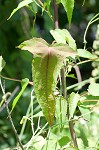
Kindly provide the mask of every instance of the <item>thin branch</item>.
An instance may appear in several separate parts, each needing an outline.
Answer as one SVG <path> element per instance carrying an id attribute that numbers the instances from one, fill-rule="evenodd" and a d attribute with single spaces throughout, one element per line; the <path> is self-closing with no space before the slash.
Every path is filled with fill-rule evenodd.
<path id="1" fill-rule="evenodd" d="M 41 2 L 43 1 L 38 0 L 38 1 L 41 5 L 41 6 L 45 5 Z"/>
<path id="2" fill-rule="evenodd" d="M 71 135 L 74 145 L 74 146 L 78 148 L 77 142 L 76 135 L 74 128 L 73 121 L 69 121 L 69 126 Z"/>
<path id="3" fill-rule="evenodd" d="M 74 84 L 68 87 L 67 86 L 67 90 L 69 90 L 76 87 L 80 85 L 83 86 L 91 81 L 89 80 L 91 79 L 86 79 L 88 80 L 85 80 L 79 83 Z M 99 79 L 99 76 L 92 78 L 96 80 Z"/>
<path id="4" fill-rule="evenodd" d="M 15 79 L 13 78 L 9 78 L 4 76 L 0 74 L 0 77 L 4 79 L 12 81 L 19 82 L 21 83 L 21 80 Z M 33 82 L 30 81 L 28 84 L 33 85 Z"/>
<path id="5" fill-rule="evenodd" d="M 17 130 L 16 130 L 13 122 L 10 114 L 10 110 L 9 110 L 6 98 L 5 94 L 6 96 L 5 91 L 2 85 L 1 80 L 0 78 L 0 85 L 3 93 L 3 97 L 5 104 L 8 116 L 10 122 L 14 133 L 19 144 L 22 150 L 24 150 L 23 146 L 18 136 Z"/>
<path id="6" fill-rule="evenodd" d="M 14 90 L 11 95 L 6 102 L 7 105 L 3 104 L 1 108 L 0 107 L 0 112 L 4 111 L 3 110 L 9 103 L 13 98 L 18 91 L 19 89 L 18 85 Z"/>

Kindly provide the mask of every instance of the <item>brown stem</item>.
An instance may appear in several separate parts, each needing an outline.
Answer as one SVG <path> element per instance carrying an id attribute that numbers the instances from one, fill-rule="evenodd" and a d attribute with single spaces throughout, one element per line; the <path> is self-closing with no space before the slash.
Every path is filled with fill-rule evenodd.
<path id="1" fill-rule="evenodd" d="M 63 95 L 64 97 L 67 101 L 67 114 L 69 120 L 69 102 L 67 96 L 66 82 L 65 71 L 64 66 L 61 70 L 62 85 Z M 58 19 L 58 8 L 56 2 L 56 0 L 53 0 L 54 10 L 54 25 L 55 29 L 58 28 L 59 28 Z M 76 136 L 74 128 L 73 123 L 71 120 L 69 123 L 69 127 L 72 139 L 75 147 L 79 147 L 77 145 Z"/>
<path id="2" fill-rule="evenodd" d="M 78 83 L 82 81 L 81 73 L 79 68 L 76 64 L 73 68 L 75 69 L 76 74 L 78 81 Z"/>
<path id="3" fill-rule="evenodd" d="M 70 115 L 69 110 L 69 100 L 67 96 L 67 90 L 66 88 L 66 93 L 67 107 L 67 115 L 69 122 L 69 126 L 70 132 L 73 142 L 74 146 L 78 148 L 77 142 L 76 135 L 74 128 L 73 120 L 71 119 L 70 121 L 70 118 L 69 113 Z"/>
<path id="4" fill-rule="evenodd" d="M 20 82 L 21 84 L 21 80 L 16 79 L 12 78 L 9 78 L 4 76 L 0 74 L 0 77 L 5 79 L 8 80 L 15 81 L 16 82 Z M 33 85 L 33 82 L 30 81 L 29 84 L 32 85 Z"/>
<path id="5" fill-rule="evenodd" d="M 65 74 L 65 70 L 64 65 L 61 69 L 61 76 L 62 88 L 63 97 L 66 99 L 66 92 L 67 94 L 66 89 L 66 81 Z"/>
<path id="6" fill-rule="evenodd" d="M 59 28 L 58 17 L 58 7 L 56 3 L 56 0 L 53 0 L 54 12 L 54 25 L 55 29 L 58 28 Z"/>
<path id="7" fill-rule="evenodd" d="M 73 121 L 69 121 L 69 127 L 72 139 L 73 140 L 74 146 L 78 148 L 77 142 L 76 135 L 74 128 Z"/>

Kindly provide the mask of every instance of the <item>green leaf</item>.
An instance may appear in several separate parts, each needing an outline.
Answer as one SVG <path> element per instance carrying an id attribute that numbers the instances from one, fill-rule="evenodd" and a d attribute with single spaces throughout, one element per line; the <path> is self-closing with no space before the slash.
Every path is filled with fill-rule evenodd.
<path id="1" fill-rule="evenodd" d="M 66 116 L 67 104 L 65 99 L 61 96 L 57 96 L 56 101 L 56 113 L 55 111 L 56 122 L 58 125 L 59 123 L 61 127 L 62 125 L 66 120 Z"/>
<path id="2" fill-rule="evenodd" d="M 66 74 L 66 77 L 77 79 L 74 74 Z"/>
<path id="3" fill-rule="evenodd" d="M 93 83 L 89 85 L 88 90 L 89 93 L 94 96 L 99 96 L 99 84 L 97 83 Z"/>
<path id="4" fill-rule="evenodd" d="M 90 112 L 91 114 L 90 110 L 83 105 L 79 105 L 81 106 L 78 106 L 83 118 L 88 121 L 90 121 Z"/>
<path id="5" fill-rule="evenodd" d="M 45 144 L 43 148 L 43 150 L 53 150 L 51 149 L 56 150 L 60 149 L 60 146 L 58 142 L 58 138 L 57 135 L 51 132 L 50 131 L 50 135 L 49 133 L 48 139 Z"/>
<path id="6" fill-rule="evenodd" d="M 77 106 L 77 104 L 80 99 L 80 96 L 77 92 L 76 95 L 73 91 L 70 95 L 69 100 L 69 109 L 70 115 L 70 119 L 73 117 L 75 110 Z"/>
<path id="7" fill-rule="evenodd" d="M 66 145 L 67 145 L 68 142 L 70 142 L 70 140 L 68 136 L 64 136 L 58 140 L 59 145 L 62 147 Z"/>
<path id="8" fill-rule="evenodd" d="M 65 58 L 69 56 L 77 54 L 67 45 L 65 44 L 56 44 L 50 45 L 44 40 L 40 38 L 34 38 L 24 42 L 18 47 L 22 49 L 23 50 L 27 50 L 33 54 L 34 55 L 34 59 L 32 63 L 32 69 L 34 88 L 38 101 L 42 109 L 44 115 L 49 124 L 51 125 L 53 124 L 53 120 L 55 113 L 55 98 L 53 93 L 55 92 L 57 79 L 61 67 Z"/>
<path id="9" fill-rule="evenodd" d="M 82 104 L 83 105 L 87 108 L 90 108 L 95 106 L 99 100 L 99 96 L 87 95 L 88 96 L 81 97 L 80 100 Z"/>
<path id="10" fill-rule="evenodd" d="M 69 46 L 74 50 L 76 50 L 77 49 L 75 41 L 72 37 L 68 31 L 69 30 L 64 29 L 60 30 L 62 29 L 54 29 L 56 30 L 51 30 L 50 32 L 52 36 L 53 36 L 57 43 L 61 43 L 66 44 L 67 42 Z"/>
<path id="11" fill-rule="evenodd" d="M 66 11 L 69 23 L 69 27 L 70 26 L 73 12 L 74 6 L 74 0 L 61 0 L 61 2 L 64 7 L 65 11 Z"/>
<path id="12" fill-rule="evenodd" d="M 84 58 L 93 59 L 97 58 L 97 56 L 84 49 L 77 49 L 78 54 L 79 56 Z"/>
<path id="13" fill-rule="evenodd" d="M 28 5 L 29 4 L 33 2 L 33 0 L 24 0 L 18 4 L 17 8 L 14 9 L 8 19 L 9 19 L 21 8 Z"/>
<path id="14" fill-rule="evenodd" d="M 0 58 L 0 73 L 4 67 L 6 63 L 2 57 L 1 55 Z"/>
<path id="15" fill-rule="evenodd" d="M 82 125 L 79 125 L 80 137 L 82 140 L 85 147 L 88 147 L 89 146 L 88 143 L 87 135 L 86 134 L 84 126 L 83 128 Z"/>
<path id="16" fill-rule="evenodd" d="M 16 105 L 19 99 L 23 93 L 27 86 L 29 82 L 29 79 L 25 78 L 26 79 L 22 79 L 21 85 L 22 87 L 21 91 L 19 93 L 15 98 L 12 105 L 12 109 L 11 112 L 12 112 Z"/>

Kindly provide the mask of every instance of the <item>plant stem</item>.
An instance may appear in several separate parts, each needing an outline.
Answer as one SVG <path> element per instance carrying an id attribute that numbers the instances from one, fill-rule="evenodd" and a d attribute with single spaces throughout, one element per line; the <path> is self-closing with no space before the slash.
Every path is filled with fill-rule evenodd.
<path id="1" fill-rule="evenodd" d="M 65 83 L 65 89 L 66 88 L 65 90 L 67 103 L 67 117 L 69 121 L 69 128 L 70 132 L 73 142 L 74 146 L 78 148 L 76 137 L 76 134 L 74 129 L 74 125 L 72 120 L 70 120 L 69 115 L 70 114 L 69 111 L 69 100 L 67 96 L 67 89 L 66 84 Z M 65 82 L 66 83 L 66 79 L 65 77 Z"/>
<path id="2" fill-rule="evenodd" d="M 53 0 L 54 12 L 54 25 L 55 29 L 58 28 L 59 28 L 58 17 L 58 7 L 56 3 L 56 0 Z"/>
<path id="3" fill-rule="evenodd" d="M 77 142 L 76 135 L 74 128 L 73 121 L 69 121 L 69 127 L 71 135 L 73 142 L 74 146 L 78 148 Z"/>
<path id="4" fill-rule="evenodd" d="M 64 98 L 67 100 L 67 115 L 69 121 L 69 119 L 69 102 L 67 96 L 66 82 L 65 71 L 64 65 L 61 70 L 61 74 L 62 88 Z M 59 27 L 58 20 L 58 8 L 56 2 L 56 0 L 53 0 L 54 10 L 54 27 L 57 28 Z M 70 121 L 69 122 L 69 127 L 72 139 L 75 147 L 78 147 L 76 139 L 76 136 L 74 128 L 73 123 L 74 122 Z"/>
<path id="5" fill-rule="evenodd" d="M 9 110 L 6 98 L 6 95 L 5 90 L 2 85 L 1 80 L 0 78 L 0 85 L 3 93 L 3 97 L 5 104 L 8 116 L 9 119 L 14 133 L 18 142 L 20 147 L 21 147 L 22 150 L 24 150 L 23 146 L 18 136 L 18 134 L 16 130 L 13 122 L 10 114 L 10 110 Z"/>
<path id="6" fill-rule="evenodd" d="M 4 79 L 12 81 L 19 82 L 21 83 L 21 80 L 16 79 L 12 78 L 9 78 L 4 76 L 0 74 L 0 77 Z M 32 85 L 33 85 L 33 82 L 30 81 L 29 84 Z"/>
<path id="7" fill-rule="evenodd" d="M 7 106 L 9 103 L 13 98 L 18 91 L 19 89 L 18 85 L 11 94 L 11 95 L 7 100 Z M 5 103 L 0 107 L 0 114 L 6 106 Z"/>
<path id="8" fill-rule="evenodd" d="M 78 86 L 82 86 L 82 87 L 88 83 L 90 83 L 90 79 L 90 78 L 83 81 L 72 85 L 68 87 L 67 86 L 67 90 L 69 90 Z M 95 80 L 99 79 L 99 76 L 97 76 L 93 78 L 91 78 Z"/>
<path id="9" fill-rule="evenodd" d="M 62 88 L 63 97 L 66 99 L 66 92 L 67 94 L 66 89 L 66 83 L 65 70 L 64 65 L 61 70 L 61 76 Z"/>
<path id="10" fill-rule="evenodd" d="M 76 74 L 78 81 L 78 83 L 82 81 L 81 73 L 79 68 L 76 64 L 73 68 L 75 69 Z"/>

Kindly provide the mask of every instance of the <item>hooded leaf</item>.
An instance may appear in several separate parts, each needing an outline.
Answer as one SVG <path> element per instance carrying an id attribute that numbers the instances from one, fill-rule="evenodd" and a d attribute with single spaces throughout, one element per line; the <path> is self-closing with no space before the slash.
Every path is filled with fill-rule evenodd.
<path id="1" fill-rule="evenodd" d="M 22 43 L 19 47 L 20 48 L 23 50 L 27 50 L 33 54 L 34 56 L 34 58 L 32 64 L 32 71 L 33 75 L 34 89 L 39 103 L 42 109 L 44 115 L 49 124 L 51 125 L 53 124 L 53 120 L 55 113 L 55 99 L 53 94 L 55 90 L 56 87 L 57 77 L 59 73 L 61 67 L 66 56 L 76 55 L 75 54 L 75 53 L 70 47 L 65 44 L 59 45 L 61 44 L 54 44 L 50 46 L 46 41 L 40 38 L 33 38 Z"/>

